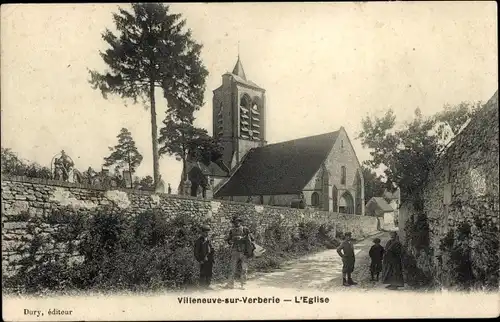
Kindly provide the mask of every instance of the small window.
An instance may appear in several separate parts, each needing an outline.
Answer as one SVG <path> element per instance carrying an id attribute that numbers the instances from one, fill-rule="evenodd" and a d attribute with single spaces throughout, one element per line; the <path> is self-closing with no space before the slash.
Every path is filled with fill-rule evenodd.
<path id="1" fill-rule="evenodd" d="M 311 205 L 314 206 L 318 206 L 319 204 L 319 194 L 317 192 L 313 192 L 311 198 Z"/>
<path id="2" fill-rule="evenodd" d="M 344 142 L 345 141 L 341 140 L 341 147 L 343 150 L 344 146 Z"/>
<path id="3" fill-rule="evenodd" d="M 346 183 L 346 168 L 347 167 L 343 166 L 341 168 L 341 184 L 345 185 Z"/>

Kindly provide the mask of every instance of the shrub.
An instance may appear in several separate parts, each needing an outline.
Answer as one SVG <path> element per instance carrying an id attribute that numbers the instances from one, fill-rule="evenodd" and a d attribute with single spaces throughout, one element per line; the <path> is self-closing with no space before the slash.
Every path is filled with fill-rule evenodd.
<path id="1" fill-rule="evenodd" d="M 40 217 L 33 218 L 28 228 L 34 236 L 29 245 L 27 254 L 20 264 L 22 268 L 16 276 L 5 277 L 2 285 L 6 288 L 13 289 L 18 288 L 22 292 L 66 291 L 70 289 L 143 290 L 153 290 L 165 288 L 187 288 L 196 283 L 200 268 L 193 255 L 193 243 L 199 235 L 200 222 L 188 216 L 178 216 L 172 217 L 157 209 L 126 216 L 116 206 L 98 209 L 67 209 L 57 210 Z M 285 261 L 306 252 L 314 251 L 338 245 L 338 241 L 332 236 L 333 227 L 306 221 L 295 227 L 288 226 L 282 221 L 278 220 L 266 228 L 258 242 L 267 250 L 263 256 L 249 261 L 249 271 L 265 271 L 278 268 Z M 216 281 L 227 277 L 230 269 L 231 250 L 228 244 L 216 250 L 216 260 L 213 272 Z M 56 254 L 40 256 L 50 243 L 67 245 L 67 250 L 80 256 L 83 260 L 75 265 L 66 256 L 60 258 Z M 40 234 L 35 224 L 48 224 L 55 228 L 50 234 Z M 257 231 L 257 223 L 253 222 L 252 231 Z"/>

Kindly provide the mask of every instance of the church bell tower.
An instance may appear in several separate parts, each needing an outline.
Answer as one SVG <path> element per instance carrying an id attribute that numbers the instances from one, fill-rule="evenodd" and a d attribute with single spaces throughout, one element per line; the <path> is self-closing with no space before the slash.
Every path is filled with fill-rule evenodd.
<path id="1" fill-rule="evenodd" d="M 232 73 L 227 72 L 222 77 L 222 85 L 213 91 L 213 136 L 219 139 L 224 147 L 224 153 L 223 162 L 232 169 L 238 165 L 249 150 L 253 148 L 262 146 L 266 144 L 265 127 L 265 90 L 251 81 L 247 79 L 239 55 L 237 61 Z"/>

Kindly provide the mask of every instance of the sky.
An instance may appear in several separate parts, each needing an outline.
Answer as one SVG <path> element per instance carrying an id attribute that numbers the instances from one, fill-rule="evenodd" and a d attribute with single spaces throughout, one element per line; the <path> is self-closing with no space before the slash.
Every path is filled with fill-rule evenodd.
<path id="1" fill-rule="evenodd" d="M 239 52 L 247 78 L 266 89 L 267 119 L 267 142 L 273 143 L 337 130 L 342 126 L 347 130 L 360 162 L 369 159 L 369 153 L 356 138 L 361 129 L 361 121 L 364 117 L 382 115 L 389 107 L 394 110 L 398 120 L 408 120 L 417 106 L 426 116 L 438 111 L 446 104 L 456 104 L 462 101 L 487 101 L 498 88 L 497 11 L 496 2 L 472 2 L 296 3 L 170 3 L 170 11 L 182 14 L 196 41 L 203 44 L 202 59 L 209 73 L 205 95 L 205 104 L 196 114 L 196 125 L 212 131 L 212 91 L 221 84 L 221 75 L 233 68 Z M 107 100 L 89 85 L 88 69 L 104 71 L 106 67 L 98 53 L 107 48 L 100 34 L 107 28 L 113 28 L 112 14 L 120 7 L 128 8 L 127 4 L 99 4 L 1 5 L 1 145 L 15 151 L 20 157 L 49 167 L 53 156 L 64 149 L 79 169 L 101 169 L 103 159 L 117 142 L 117 136 L 122 126 L 130 130 L 144 159 L 136 174 L 140 176 L 152 175 L 152 155 L 150 113 L 140 104 L 127 104 L 120 97 L 110 96 Z M 160 160 L 161 177 L 176 191 L 181 172 L 181 162 L 164 155 Z M 166 103 L 161 94 L 156 93 L 158 126 L 165 117 Z"/>

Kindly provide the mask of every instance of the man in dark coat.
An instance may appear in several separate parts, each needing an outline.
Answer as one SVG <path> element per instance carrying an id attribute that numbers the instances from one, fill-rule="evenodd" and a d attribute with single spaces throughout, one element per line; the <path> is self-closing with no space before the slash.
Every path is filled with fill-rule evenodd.
<path id="1" fill-rule="evenodd" d="M 353 281 L 351 275 L 354 269 L 355 261 L 354 247 L 352 242 L 351 237 L 352 236 L 350 232 L 346 232 L 344 241 L 341 243 L 337 249 L 338 254 L 342 258 L 343 266 L 342 272 L 343 274 L 343 286 L 357 285 L 357 283 Z"/>
<path id="2" fill-rule="evenodd" d="M 209 235 L 210 227 L 204 225 L 202 228 L 201 236 L 196 240 L 194 248 L 194 254 L 195 258 L 200 264 L 200 277 L 199 282 L 201 287 L 208 289 L 210 289 L 210 285 L 212 276 L 212 272 L 214 260 L 214 249 L 210 240 Z"/>
<path id="3" fill-rule="evenodd" d="M 383 278 L 382 280 L 384 284 L 389 284 L 386 288 L 392 289 L 396 289 L 404 286 L 402 263 L 402 245 L 399 240 L 398 236 L 396 232 L 391 232 L 391 239 L 387 243 L 385 249 L 385 253 L 383 261 Z"/>

